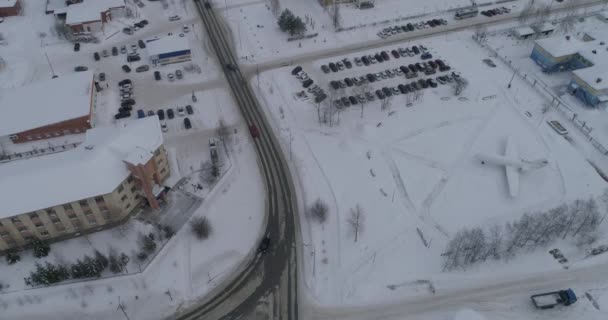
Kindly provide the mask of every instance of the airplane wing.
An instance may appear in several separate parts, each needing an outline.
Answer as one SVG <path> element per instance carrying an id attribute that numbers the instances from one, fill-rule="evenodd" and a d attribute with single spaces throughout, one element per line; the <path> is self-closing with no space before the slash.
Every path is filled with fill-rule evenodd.
<path id="1" fill-rule="evenodd" d="M 515 198 L 518 194 L 519 184 L 519 173 L 517 168 L 511 165 L 505 165 L 506 176 L 510 195 Z M 515 140 L 510 137 L 507 140 L 507 144 L 505 150 L 505 157 L 512 159 L 518 159 L 518 154 L 517 145 L 515 142 Z"/>

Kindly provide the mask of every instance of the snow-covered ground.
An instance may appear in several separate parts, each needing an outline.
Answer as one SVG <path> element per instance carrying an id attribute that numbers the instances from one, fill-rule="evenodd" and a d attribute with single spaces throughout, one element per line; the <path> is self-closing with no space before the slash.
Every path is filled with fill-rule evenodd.
<path id="1" fill-rule="evenodd" d="M 449 84 L 427 89 L 419 97 L 400 95 L 393 97 L 387 109 L 382 112 L 379 100 L 367 103 L 362 113 L 359 105 L 344 109 L 332 120 L 340 122 L 333 126 L 319 124 L 317 110 L 311 100 L 299 101 L 294 95 L 303 89 L 291 72 L 291 67 L 265 72 L 251 80 L 288 151 L 291 138 L 292 164 L 299 177 L 305 205 L 309 205 L 318 197 L 329 205 L 329 219 L 322 227 L 314 222 L 303 222 L 305 283 L 316 303 L 324 305 L 361 305 L 401 299 L 409 296 L 430 295 L 429 282 L 438 290 L 458 284 L 462 286 L 481 284 L 499 273 L 505 277 L 562 268 L 544 249 L 521 255 L 508 263 L 500 262 L 485 263 L 464 272 L 442 272 L 442 253 L 449 238 L 464 227 L 486 227 L 515 220 L 524 213 L 548 209 L 575 199 L 591 197 L 602 192 L 605 184 L 578 149 L 578 137 L 570 144 L 540 120 L 544 98 L 518 78 L 506 89 L 512 73 L 504 64 L 490 70 L 482 61 L 488 53 L 471 39 L 472 32 L 462 32 L 351 54 L 349 58 L 396 48 L 421 44 L 429 48 L 434 57 L 443 59 L 470 82 L 461 97 L 455 97 Z M 546 157 L 551 165 L 538 170 L 521 174 L 519 197 L 509 198 L 504 168 L 481 165 L 474 155 L 478 152 L 503 154 L 507 136 L 516 138 L 521 156 L 528 159 Z M 320 65 L 344 58 L 340 56 L 301 65 L 310 78 L 329 93 L 329 100 L 354 94 L 358 87 L 348 87 L 333 95 L 327 85 L 328 81 L 372 73 L 420 61 L 420 57 L 406 57 L 364 67 L 354 67 L 338 73 L 322 74 Z M 357 243 L 347 221 L 357 204 L 363 209 L 365 219 Z M 370 84 L 373 90 L 417 80 L 394 77 Z M 585 253 L 565 243 L 559 247 L 568 252 L 571 261 L 582 260 Z"/>

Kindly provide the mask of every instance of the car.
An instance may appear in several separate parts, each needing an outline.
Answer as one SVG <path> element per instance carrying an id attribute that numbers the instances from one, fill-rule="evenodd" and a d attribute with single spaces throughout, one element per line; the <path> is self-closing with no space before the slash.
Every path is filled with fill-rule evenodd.
<path id="1" fill-rule="evenodd" d="M 432 60 L 430 60 L 429 59 L 428 64 L 431 68 L 436 69 L 438 68 L 438 66 L 436 62 Z"/>
<path id="2" fill-rule="evenodd" d="M 121 107 L 132 107 L 136 103 L 134 99 L 130 98 L 131 99 L 126 99 L 121 101 Z"/>
<path id="3" fill-rule="evenodd" d="M 419 79 L 418 82 L 419 87 L 422 87 L 424 89 L 429 87 L 428 83 L 423 79 Z"/>
<path id="4" fill-rule="evenodd" d="M 124 112 L 120 112 L 116 114 L 115 115 L 114 117 L 116 120 L 124 118 L 127 118 L 131 116 L 131 113 L 128 111 Z"/>
<path id="5" fill-rule="evenodd" d="M 331 89 L 332 87 L 334 90 L 338 90 L 340 87 L 337 81 L 333 80 L 331 81 L 330 82 Z"/>
<path id="6" fill-rule="evenodd" d="M 388 88 L 392 91 L 393 95 L 398 95 L 402 92 L 396 87 L 391 87 L 393 88 Z"/>
<path id="7" fill-rule="evenodd" d="M 260 134 L 259 130 L 255 124 L 251 124 L 249 127 L 249 129 L 250 133 L 253 138 L 258 138 Z"/>
<path id="8" fill-rule="evenodd" d="M 427 23 L 427 25 L 433 28 L 436 26 L 436 25 L 433 20 L 429 20 L 425 23 Z"/>
<path id="9" fill-rule="evenodd" d="M 435 69 L 429 68 L 427 68 L 424 73 L 426 74 L 424 75 L 432 75 L 436 73 Z"/>
<path id="10" fill-rule="evenodd" d="M 404 84 L 399 84 L 397 87 L 400 92 L 400 93 L 404 94 L 408 92 L 407 91 L 406 88 Z"/>
<path id="11" fill-rule="evenodd" d="M 125 107 L 120 107 L 118 110 L 119 113 L 123 113 L 132 111 L 132 106 L 127 106 Z"/>
<path id="12" fill-rule="evenodd" d="M 341 61 L 337 61 L 339 62 L 336 62 L 336 65 L 339 70 L 344 70 L 345 66 L 344 65 Z"/>
<path id="13" fill-rule="evenodd" d="M 167 77 L 170 82 L 173 82 L 175 79 L 174 75 L 172 74 L 174 73 L 169 73 L 168 72 Z"/>
<path id="14" fill-rule="evenodd" d="M 382 91 L 386 96 L 387 97 L 391 97 L 393 95 L 392 90 L 386 87 L 384 87 L 381 89 Z"/>
<path id="15" fill-rule="evenodd" d="M 405 26 L 407 27 L 409 31 L 414 31 L 415 29 L 415 28 L 412 23 L 409 23 Z"/>
<path id="16" fill-rule="evenodd" d="M 366 76 L 369 82 L 372 83 L 376 81 L 376 79 L 375 75 L 374 75 L 370 73 L 369 72 Z"/>
<path id="17" fill-rule="evenodd" d="M 369 59 L 371 64 L 376 64 L 378 61 L 376 57 L 377 56 L 369 55 L 368 58 Z"/>
<path id="18" fill-rule="evenodd" d="M 381 54 L 377 53 L 374 56 L 375 59 L 380 63 L 384 62 L 384 59 Z"/>
<path id="19" fill-rule="evenodd" d="M 184 107 L 177 107 L 177 112 L 179 116 L 185 116 L 185 111 Z"/>
<path id="20" fill-rule="evenodd" d="M 354 85 L 354 83 L 351 78 L 345 78 L 344 81 L 348 87 L 350 87 Z"/>
<path id="21" fill-rule="evenodd" d="M 439 76 L 437 77 L 436 78 L 437 82 L 439 82 L 441 84 L 446 84 L 447 82 L 445 78 L 445 76 Z"/>
<path id="22" fill-rule="evenodd" d="M 326 99 L 327 97 L 328 96 L 324 93 L 319 93 L 321 94 L 316 95 L 314 101 L 316 103 L 320 103 Z"/>
<path id="23" fill-rule="evenodd" d="M 300 66 L 296 66 L 291 72 L 291 74 L 295 76 L 296 75 L 302 71 L 302 67 Z"/>
<path id="24" fill-rule="evenodd" d="M 81 72 L 86 71 L 89 69 L 85 66 L 78 66 L 73 69 L 77 72 Z"/>
<path id="25" fill-rule="evenodd" d="M 127 73 L 131 72 L 131 68 L 127 65 L 123 65 L 122 68 L 123 71 Z"/>
<path id="26" fill-rule="evenodd" d="M 382 100 L 386 98 L 386 97 L 382 90 L 379 89 L 375 91 L 375 93 L 378 98 L 378 99 L 382 99 Z"/>
<path id="27" fill-rule="evenodd" d="M 138 40 L 138 45 L 140 49 L 142 49 L 146 48 L 146 45 L 143 40 L 139 39 L 141 40 Z"/>
<path id="28" fill-rule="evenodd" d="M 390 60 L 390 57 L 386 51 L 382 51 L 380 54 L 383 59 L 383 60 L 387 61 Z"/>
<path id="29" fill-rule="evenodd" d="M 350 103 L 352 104 L 350 105 L 354 105 L 353 106 L 358 104 L 358 100 L 353 96 L 349 96 L 348 98 Z"/>
<path id="30" fill-rule="evenodd" d="M 132 97 L 133 97 L 131 92 L 122 92 L 121 95 L 121 99 L 124 100 L 128 99 L 132 99 Z"/>
<path id="31" fill-rule="evenodd" d="M 309 79 L 305 81 L 302 84 L 302 86 L 305 88 L 307 88 L 313 84 L 315 82 L 311 79 Z"/>
<path id="32" fill-rule="evenodd" d="M 270 243 L 271 241 L 270 237 L 266 236 L 261 240 L 259 247 L 258 246 L 258 251 L 263 254 L 266 254 L 268 251 L 270 247 Z"/>
<path id="33" fill-rule="evenodd" d="M 132 35 L 134 32 L 134 30 L 132 28 L 126 27 L 122 29 L 122 32 L 128 35 Z"/>
<path id="34" fill-rule="evenodd" d="M 98 52 L 94 52 L 94 59 L 95 61 L 99 61 L 100 60 L 100 56 Z"/>
<path id="35" fill-rule="evenodd" d="M 395 59 L 397 59 L 401 57 L 398 51 L 396 50 L 392 50 L 391 53 Z"/>
<path id="36" fill-rule="evenodd" d="M 386 74 L 388 78 L 394 78 L 395 76 L 395 74 L 390 70 L 386 70 L 385 73 Z"/>
<path id="37" fill-rule="evenodd" d="M 420 49 L 419 51 L 418 47 L 414 46 L 412 46 L 411 50 L 412 50 L 415 55 L 421 54 L 420 53 Z"/>
<path id="38" fill-rule="evenodd" d="M 439 85 L 431 78 L 428 78 L 430 79 L 426 79 L 428 80 L 426 81 L 429 86 L 433 88 L 435 88 Z"/>
<path id="39" fill-rule="evenodd" d="M 160 81 L 161 79 L 161 75 L 160 71 L 155 71 L 154 73 L 154 77 L 156 81 Z"/>
<path id="40" fill-rule="evenodd" d="M 352 67 L 352 62 L 349 60 L 345 58 L 343 61 L 344 64 L 347 69 L 351 69 Z"/>
<path id="41" fill-rule="evenodd" d="M 176 78 L 179 79 L 183 79 L 183 74 L 181 70 L 179 69 L 175 71 Z"/>
<path id="42" fill-rule="evenodd" d="M 150 110 L 147 111 L 147 116 L 154 116 L 155 115 L 154 111 Z"/>
<path id="43" fill-rule="evenodd" d="M 322 65 L 321 68 L 322 71 L 327 74 L 331 72 L 330 68 L 326 65 Z"/>
<path id="44" fill-rule="evenodd" d="M 137 117 L 139 118 L 143 118 L 145 117 L 145 113 L 142 109 L 138 109 L 137 112 Z"/>
<path id="45" fill-rule="evenodd" d="M 169 108 L 168 108 L 166 113 L 167 113 L 168 120 L 169 119 L 173 119 L 175 115 L 174 116 L 174 112 L 173 109 Z"/>
<path id="46" fill-rule="evenodd" d="M 342 81 L 341 80 L 337 81 L 340 88 L 346 88 L 346 84 Z"/>
<path id="47" fill-rule="evenodd" d="M 336 72 L 340 71 L 339 70 L 336 64 L 332 62 L 331 61 L 328 65 L 331 71 Z"/>
<path id="48" fill-rule="evenodd" d="M 170 22 L 171 21 L 177 21 L 181 19 L 182 18 L 178 15 L 173 15 L 168 18 Z"/>
<path id="49" fill-rule="evenodd" d="M 482 61 L 489 66 L 493 68 L 497 67 L 496 66 L 496 65 L 491 59 L 485 58 L 487 59 L 483 59 Z"/>
<path id="50" fill-rule="evenodd" d="M 191 105 L 187 105 L 185 106 L 186 112 L 188 115 L 192 115 L 194 113 L 193 110 L 192 106 Z"/>
<path id="51" fill-rule="evenodd" d="M 145 26 L 148 25 L 149 21 L 148 23 L 148 20 L 144 19 L 145 20 L 141 20 L 140 23 L 141 24 Z"/>
<path id="52" fill-rule="evenodd" d="M 346 97 L 342 97 L 341 100 L 342 104 L 346 107 L 350 107 L 351 105 L 350 100 Z"/>
<path id="53" fill-rule="evenodd" d="M 369 101 L 374 101 L 375 99 L 375 95 L 371 92 L 367 91 L 369 92 L 365 92 L 366 99 Z"/>
<path id="54" fill-rule="evenodd" d="M 145 72 L 149 70 L 149 66 L 147 65 L 142 65 L 138 67 L 137 66 L 136 71 L 138 73 Z"/>
<path id="55" fill-rule="evenodd" d="M 136 27 L 139 29 L 143 28 L 145 26 L 139 22 L 137 22 L 133 24 L 135 28 Z"/>
<path id="56" fill-rule="evenodd" d="M 80 42 L 79 44 L 78 42 L 74 44 L 74 46 L 73 50 L 76 52 L 80 51 Z"/>
<path id="57" fill-rule="evenodd" d="M 427 52 L 426 52 L 422 54 L 421 57 L 422 60 L 427 60 L 432 58 L 433 57 L 431 53 Z"/>
<path id="58" fill-rule="evenodd" d="M 188 33 L 190 31 L 189 26 L 185 25 L 182 27 L 182 31 L 185 33 Z"/>
<path id="59" fill-rule="evenodd" d="M 98 74 L 98 80 L 100 81 L 104 81 L 106 80 L 106 76 L 105 72 L 102 72 Z"/>
<path id="60" fill-rule="evenodd" d="M 186 117 L 186 119 L 185 117 L 183 123 L 184 121 L 184 124 L 185 128 L 188 129 L 192 128 L 192 125 L 190 119 Z"/>
<path id="61" fill-rule="evenodd" d="M 361 59 L 362 63 L 366 66 L 369 66 L 370 64 L 370 59 L 366 56 L 362 56 Z"/>
<path id="62" fill-rule="evenodd" d="M 160 120 L 164 120 L 165 118 L 165 113 L 163 109 L 158 109 L 156 115 L 157 113 L 157 115 L 159 119 Z"/>
<path id="63" fill-rule="evenodd" d="M 102 56 L 105 57 L 109 57 L 109 53 L 108 50 L 103 50 L 102 52 Z"/>
<path id="64" fill-rule="evenodd" d="M 336 108 L 341 109 L 343 108 L 343 105 L 340 99 L 337 99 L 333 101 L 333 104 Z"/>
<path id="65" fill-rule="evenodd" d="M 127 53 L 127 49 L 125 45 L 123 45 L 122 47 L 121 45 L 120 52 L 121 54 L 125 54 Z"/>
<path id="66" fill-rule="evenodd" d="M 131 54 L 127 56 L 127 62 L 133 62 L 140 61 L 141 59 L 141 57 L 137 54 Z"/>
<path id="67" fill-rule="evenodd" d="M 362 66 L 363 63 L 361 58 L 360 57 L 356 57 L 354 58 L 355 64 L 355 65 L 360 66 Z"/>
<path id="68" fill-rule="evenodd" d="M 168 128 L 166 122 L 162 121 L 164 122 L 161 122 L 161 131 L 163 132 L 167 132 L 168 130 Z"/>
<path id="69" fill-rule="evenodd" d="M 317 92 L 315 91 L 322 90 L 317 86 L 319 85 L 314 84 L 316 85 L 310 86 L 312 87 L 307 88 L 307 91 L 310 93 Z"/>

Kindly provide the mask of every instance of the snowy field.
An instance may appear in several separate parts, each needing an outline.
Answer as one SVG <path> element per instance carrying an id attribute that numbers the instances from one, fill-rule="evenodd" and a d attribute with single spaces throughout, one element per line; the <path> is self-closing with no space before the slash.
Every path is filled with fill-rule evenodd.
<path id="1" fill-rule="evenodd" d="M 438 291 L 457 285 L 465 287 L 495 278 L 496 273 L 512 276 L 563 268 L 551 256 L 540 250 L 521 255 L 506 263 L 502 261 L 483 264 L 462 272 L 442 272 L 442 254 L 446 244 L 455 233 L 465 227 L 487 227 L 516 220 L 524 213 L 548 209 L 570 201 L 598 195 L 605 187 L 605 183 L 576 148 L 581 141 L 567 142 L 540 120 L 543 98 L 519 79 L 514 80 L 512 89 L 505 88 L 513 73 L 504 65 L 491 70 L 482 61 L 488 54 L 471 39 L 472 32 L 460 32 L 447 37 L 443 36 L 350 54 L 348 58 L 395 48 L 423 44 L 437 58 L 443 59 L 469 82 L 462 95 L 456 98 L 450 85 L 427 89 L 418 97 L 403 95 L 393 96 L 385 111 L 378 100 L 366 103 L 362 113 L 361 104 L 344 109 L 332 118 L 336 125 L 319 124 L 317 110 L 312 102 L 298 100 L 294 94 L 302 90 L 298 80 L 290 74 L 291 67 L 263 73 L 252 81 L 274 122 L 287 151 L 291 140 L 293 155 L 292 164 L 299 177 L 305 206 L 320 198 L 329 205 L 329 220 L 321 227 L 314 222 L 304 223 L 305 287 L 312 291 L 316 303 L 324 305 L 346 305 L 396 300 L 406 297 L 430 294 L 429 283 Z M 520 156 L 529 159 L 548 158 L 549 166 L 521 175 L 519 196 L 513 200 L 508 194 L 504 169 L 480 164 L 474 155 L 479 152 L 503 154 L 505 141 L 510 136 L 518 142 Z M 383 63 L 327 74 L 320 72 L 320 65 L 344 58 L 339 56 L 301 65 L 309 77 L 328 92 L 328 81 L 380 71 L 420 61 L 419 56 L 394 59 Z M 363 209 L 365 220 L 357 242 L 347 221 L 357 204 Z M 570 244 L 559 245 L 572 261 L 583 260 L 585 253 Z M 416 80 L 396 77 L 371 84 L 373 90 Z M 338 94 L 329 93 L 328 100 L 353 94 L 357 87 L 347 87 Z"/>

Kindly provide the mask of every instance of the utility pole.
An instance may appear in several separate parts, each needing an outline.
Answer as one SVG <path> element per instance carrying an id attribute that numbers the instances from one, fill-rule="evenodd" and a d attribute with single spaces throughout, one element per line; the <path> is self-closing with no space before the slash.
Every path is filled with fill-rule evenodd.
<path id="1" fill-rule="evenodd" d="M 52 73 L 52 78 L 57 78 L 57 76 L 54 72 L 54 70 L 51 64 L 50 60 L 46 51 L 45 50 L 45 55 L 47 62 L 48 63 Z"/>
<path id="2" fill-rule="evenodd" d="M 512 82 L 516 74 L 516 70 L 514 70 L 513 73 L 512 77 L 508 84 L 507 88 L 510 89 L 512 85 Z"/>
<path id="3" fill-rule="evenodd" d="M 118 305 L 117 310 L 120 309 L 123 313 L 127 320 L 131 320 L 130 319 L 127 314 L 124 308 L 124 304 L 123 306 L 120 301 L 120 295 L 118 298 L 119 302 Z"/>

